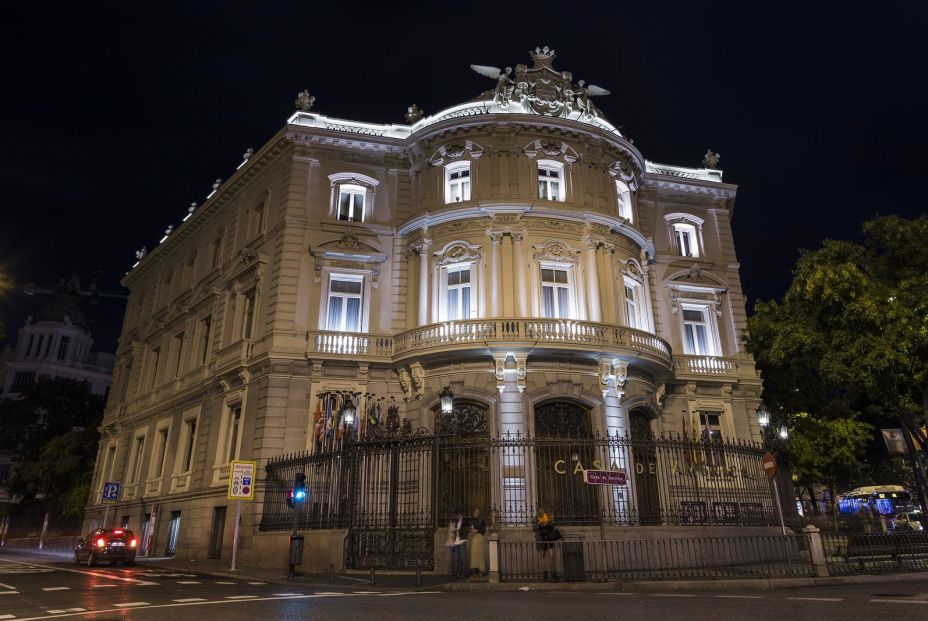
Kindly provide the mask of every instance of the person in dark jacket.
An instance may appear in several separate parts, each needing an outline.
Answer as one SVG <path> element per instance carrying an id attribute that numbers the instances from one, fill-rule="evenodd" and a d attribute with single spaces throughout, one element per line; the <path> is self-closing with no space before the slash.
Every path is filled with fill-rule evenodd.
<path id="1" fill-rule="evenodd" d="M 554 554 L 555 542 L 563 538 L 560 532 L 557 528 L 554 522 L 553 516 L 540 508 L 537 513 L 535 522 L 533 528 L 535 532 L 536 549 L 539 553 L 545 581 L 549 580 L 549 576 L 554 580 L 558 580 L 558 576 L 555 571 Z"/>

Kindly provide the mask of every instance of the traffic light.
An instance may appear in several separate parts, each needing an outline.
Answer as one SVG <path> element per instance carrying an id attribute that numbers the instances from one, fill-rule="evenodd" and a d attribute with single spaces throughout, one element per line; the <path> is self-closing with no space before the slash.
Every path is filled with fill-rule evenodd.
<path id="1" fill-rule="evenodd" d="M 294 502 L 301 503 L 305 501 L 307 496 L 305 486 L 306 475 L 303 473 L 298 473 L 296 476 L 293 497 Z"/>
<path id="2" fill-rule="evenodd" d="M 288 490 L 286 500 L 289 508 L 291 508 L 291 509 L 295 507 L 294 494 L 294 490 L 290 489 L 292 490 Z"/>

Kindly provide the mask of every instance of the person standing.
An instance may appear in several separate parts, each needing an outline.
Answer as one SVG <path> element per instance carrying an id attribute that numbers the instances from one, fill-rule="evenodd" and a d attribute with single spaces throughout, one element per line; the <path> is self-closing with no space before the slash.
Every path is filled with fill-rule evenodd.
<path id="1" fill-rule="evenodd" d="M 459 578 L 464 577 L 465 572 L 467 544 L 466 533 L 468 526 L 462 512 L 458 512 L 457 517 L 451 520 L 449 524 L 449 530 L 447 543 L 451 552 L 452 567 L 451 571 L 453 576 Z"/>
<path id="2" fill-rule="evenodd" d="M 484 575 L 486 572 L 486 534 L 487 524 L 479 508 L 475 508 L 472 514 L 470 526 L 471 526 L 472 534 L 469 545 L 470 559 L 469 565 L 471 578 Z"/>
<path id="3" fill-rule="evenodd" d="M 536 548 L 540 556 L 541 563 L 544 574 L 544 581 L 548 581 L 549 575 L 555 582 L 559 578 L 555 570 L 554 554 L 555 542 L 563 538 L 560 532 L 555 525 L 553 517 L 542 509 L 538 509 L 535 522 L 533 528 L 535 532 Z"/>

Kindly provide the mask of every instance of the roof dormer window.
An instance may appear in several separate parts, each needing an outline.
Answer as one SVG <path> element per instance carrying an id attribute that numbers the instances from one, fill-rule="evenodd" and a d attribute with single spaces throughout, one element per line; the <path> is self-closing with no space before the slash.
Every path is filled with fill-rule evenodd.
<path id="1" fill-rule="evenodd" d="M 471 175 L 470 162 L 456 162 L 445 167 L 445 203 L 451 203 L 471 200 Z"/>

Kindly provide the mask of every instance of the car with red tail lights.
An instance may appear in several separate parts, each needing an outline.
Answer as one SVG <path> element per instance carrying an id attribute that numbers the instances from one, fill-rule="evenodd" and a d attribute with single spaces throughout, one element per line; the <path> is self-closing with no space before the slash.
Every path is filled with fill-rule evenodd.
<path id="1" fill-rule="evenodd" d="M 108 561 L 112 565 L 121 561 L 127 566 L 134 565 L 138 547 L 138 540 L 132 531 L 127 529 L 94 529 L 84 538 L 80 539 L 74 553 L 74 564 L 84 563 L 91 567 L 100 562 Z"/>

